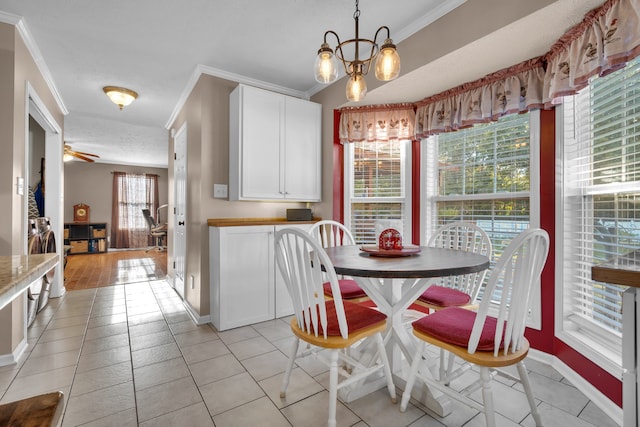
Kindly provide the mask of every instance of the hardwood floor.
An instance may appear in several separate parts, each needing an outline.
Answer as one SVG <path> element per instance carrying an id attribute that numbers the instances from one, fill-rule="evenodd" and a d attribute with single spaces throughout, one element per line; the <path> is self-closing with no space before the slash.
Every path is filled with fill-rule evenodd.
<path id="1" fill-rule="evenodd" d="M 67 291 L 83 289 L 96 288 L 134 282 L 163 279 L 166 275 L 167 269 L 167 252 L 154 250 L 147 252 L 143 250 L 134 250 L 132 251 L 112 251 L 101 254 L 83 254 L 69 255 L 67 264 L 64 271 L 65 285 Z"/>

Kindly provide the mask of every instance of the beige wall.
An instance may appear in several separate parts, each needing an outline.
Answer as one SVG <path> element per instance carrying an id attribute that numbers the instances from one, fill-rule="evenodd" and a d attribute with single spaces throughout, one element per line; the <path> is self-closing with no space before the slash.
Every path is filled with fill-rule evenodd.
<path id="1" fill-rule="evenodd" d="M 26 253 L 25 245 L 27 225 L 25 221 L 25 197 L 17 194 L 15 187 L 17 177 L 28 179 L 29 173 L 26 169 L 25 148 L 28 143 L 28 123 L 26 99 L 27 83 L 33 88 L 59 126 L 63 127 L 63 114 L 55 100 L 22 39 L 13 25 L 0 23 L 0 148 L 2 152 L 0 160 L 0 255 L 16 255 Z M 20 297 L 2 310 L 0 334 L 0 356 L 14 352 L 18 344 L 24 340 L 24 298 Z"/>
<path id="2" fill-rule="evenodd" d="M 111 220 L 113 171 L 127 172 L 140 174 L 145 173 L 158 175 L 159 205 L 168 203 L 168 173 L 166 168 L 152 168 L 146 167 L 118 165 L 102 163 L 92 163 L 77 161 L 65 162 L 64 169 L 65 174 L 64 193 L 64 222 L 73 222 L 73 206 L 82 203 L 90 206 L 90 222 L 107 222 L 109 231 Z"/>

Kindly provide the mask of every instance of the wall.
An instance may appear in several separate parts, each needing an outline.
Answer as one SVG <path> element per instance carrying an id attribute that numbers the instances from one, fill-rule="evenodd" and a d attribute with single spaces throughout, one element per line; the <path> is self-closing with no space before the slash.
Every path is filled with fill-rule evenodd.
<path id="1" fill-rule="evenodd" d="M 64 222 L 73 222 L 73 206 L 82 203 L 90 206 L 90 222 L 106 222 L 110 231 L 112 205 L 112 197 L 113 171 L 127 172 L 140 174 L 145 173 L 158 175 L 159 205 L 168 203 L 168 173 L 166 168 L 154 168 L 102 163 L 92 163 L 80 161 L 69 161 L 64 164 L 65 176 L 64 192 L 65 196 L 64 205 Z"/>
<path id="2" fill-rule="evenodd" d="M 16 178 L 21 177 L 27 181 L 29 173 L 26 169 L 26 147 L 28 143 L 27 82 L 31 86 L 51 114 L 53 119 L 62 129 L 64 116 L 61 109 L 40 72 L 36 64 L 14 25 L 0 23 L 0 148 L 2 152 L 0 159 L 0 204 L 2 211 L 0 225 L 0 256 L 17 255 L 26 253 L 27 224 L 26 220 L 26 195 L 18 195 L 15 190 Z M 26 343 L 23 319 L 25 302 L 23 296 L 17 298 L 0 312 L 0 355 L 15 354 L 20 346 Z"/>

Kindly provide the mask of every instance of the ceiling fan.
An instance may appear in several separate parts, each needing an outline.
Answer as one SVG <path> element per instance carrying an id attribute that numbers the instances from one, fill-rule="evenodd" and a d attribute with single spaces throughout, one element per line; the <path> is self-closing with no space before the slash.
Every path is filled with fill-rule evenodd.
<path id="1" fill-rule="evenodd" d="M 64 155 L 63 159 L 66 161 L 70 160 L 73 158 L 75 158 L 89 162 L 93 162 L 95 161 L 92 157 L 99 158 L 99 155 L 84 152 L 76 151 L 72 150 L 71 146 L 67 144 L 64 144 L 64 151 L 63 155 Z"/>

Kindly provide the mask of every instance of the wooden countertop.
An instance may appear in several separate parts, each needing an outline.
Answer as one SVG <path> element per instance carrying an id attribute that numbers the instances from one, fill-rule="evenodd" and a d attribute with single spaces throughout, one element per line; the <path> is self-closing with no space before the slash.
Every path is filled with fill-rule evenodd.
<path id="1" fill-rule="evenodd" d="M 247 226 L 266 225 L 300 224 L 320 222 L 321 218 L 314 217 L 311 221 L 289 221 L 285 218 L 218 218 L 208 219 L 208 226 L 213 227 Z"/>
<path id="2" fill-rule="evenodd" d="M 58 264 L 59 260 L 59 256 L 53 252 L 48 254 L 21 255 L 11 256 L 0 256 L 0 309 L 4 307 L 20 294 L 25 291 L 30 284 Z"/>
<path id="3" fill-rule="evenodd" d="M 592 279 L 598 281 L 640 288 L 640 249 L 625 255 L 617 257 L 613 260 L 592 266 Z"/>

